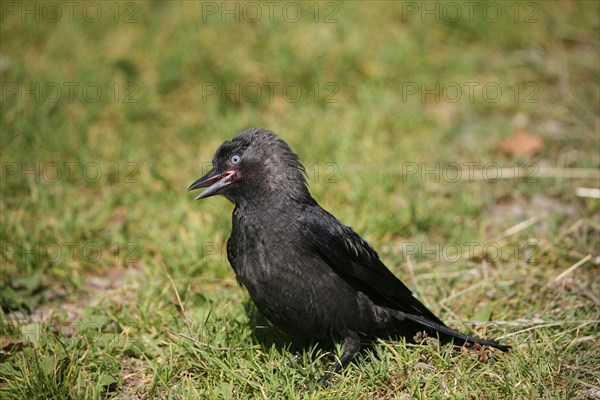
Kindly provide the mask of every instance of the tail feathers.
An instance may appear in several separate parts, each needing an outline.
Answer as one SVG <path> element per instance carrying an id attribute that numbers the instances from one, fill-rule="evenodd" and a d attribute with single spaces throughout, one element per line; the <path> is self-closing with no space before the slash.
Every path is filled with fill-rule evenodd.
<path id="1" fill-rule="evenodd" d="M 510 346 L 500 344 L 494 340 L 481 339 L 463 334 L 444 325 L 440 325 L 439 323 L 431 321 L 421 316 L 409 314 L 403 314 L 401 319 L 413 321 L 425 327 L 429 328 L 442 334 L 451 337 L 454 342 L 461 341 L 472 343 L 478 343 L 478 344 L 491 346 L 505 352 L 509 351 Z"/>

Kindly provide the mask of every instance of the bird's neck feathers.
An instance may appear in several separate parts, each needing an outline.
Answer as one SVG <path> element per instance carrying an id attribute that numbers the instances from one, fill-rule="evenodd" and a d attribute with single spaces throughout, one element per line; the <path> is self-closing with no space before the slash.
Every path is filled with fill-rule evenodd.
<path id="1" fill-rule="evenodd" d="M 243 196 L 236 196 L 234 203 L 239 206 L 264 207 L 275 207 L 293 203 L 310 203 L 314 202 L 310 194 L 307 186 L 305 170 L 298 160 L 296 155 L 292 153 L 293 157 L 269 157 L 264 160 L 258 173 L 252 176 L 246 184 L 246 188 L 251 188 L 251 190 L 246 190 Z M 251 193 L 250 197 L 247 192 Z"/>
<path id="2" fill-rule="evenodd" d="M 296 154 L 290 151 L 286 154 L 280 154 L 280 159 L 269 162 L 265 165 L 269 171 L 265 176 L 265 182 L 269 187 L 269 193 L 274 194 L 283 200 L 299 202 L 305 202 L 311 198 L 306 181 L 306 173 Z"/>

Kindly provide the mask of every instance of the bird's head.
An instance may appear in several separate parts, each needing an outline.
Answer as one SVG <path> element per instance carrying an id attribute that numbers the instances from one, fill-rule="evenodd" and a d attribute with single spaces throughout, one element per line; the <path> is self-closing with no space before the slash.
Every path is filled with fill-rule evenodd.
<path id="1" fill-rule="evenodd" d="M 303 201 L 311 198 L 308 192 L 305 177 L 305 171 L 297 156 L 284 141 L 280 139 L 272 132 L 259 128 L 251 128 L 242 132 L 232 140 L 226 141 L 217 149 L 212 161 L 212 169 L 204 176 L 193 183 L 188 190 L 206 188 L 196 199 L 201 199 L 216 195 L 222 195 L 237 205 L 254 202 L 264 202 L 270 199 L 288 199 Z"/>

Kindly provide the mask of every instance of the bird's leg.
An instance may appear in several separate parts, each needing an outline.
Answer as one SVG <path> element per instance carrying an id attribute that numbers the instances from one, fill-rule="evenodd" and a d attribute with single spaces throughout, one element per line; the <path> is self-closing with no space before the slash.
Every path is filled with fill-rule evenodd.
<path id="1" fill-rule="evenodd" d="M 344 339 L 343 352 L 342 357 L 333 365 L 332 372 L 337 373 L 353 359 L 359 351 L 361 346 L 361 342 L 359 337 L 356 332 L 350 332 Z M 326 387 L 331 376 L 331 372 L 329 372 L 319 379 L 319 384 Z"/>

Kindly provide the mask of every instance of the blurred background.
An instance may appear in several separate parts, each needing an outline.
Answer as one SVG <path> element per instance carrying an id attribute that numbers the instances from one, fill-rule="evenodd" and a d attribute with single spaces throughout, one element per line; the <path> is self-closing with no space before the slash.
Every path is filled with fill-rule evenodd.
<path id="1" fill-rule="evenodd" d="M 302 158 L 312 194 L 318 202 L 369 240 L 389 267 L 446 321 L 529 321 L 532 325 L 496 325 L 493 334 L 524 345 L 533 359 L 504 367 L 516 374 L 499 384 L 477 384 L 464 390 L 475 397 L 497 395 L 571 398 L 598 387 L 598 315 L 600 143 L 599 106 L 599 3 L 594 1 L 520 2 L 191 2 L 187 1 L 75 2 L 1 2 L 1 201 L 2 279 L 0 283 L 3 328 L 0 358 L 0 393 L 7 396 L 125 397 L 183 393 L 258 397 L 271 393 L 262 375 L 243 375 L 253 348 L 235 362 L 220 364 L 224 356 L 176 334 L 181 331 L 213 346 L 253 346 L 252 307 L 227 264 L 224 245 L 229 234 L 232 205 L 220 197 L 196 203 L 186 187 L 208 170 L 215 148 L 247 127 L 263 127 L 278 133 Z M 376 397 L 409 390 L 411 384 L 395 385 L 393 368 L 340 386 L 359 391 L 376 382 L 385 387 Z M 266 372 L 274 388 L 301 383 L 305 376 L 298 372 L 288 379 L 284 369 Z M 572 369 L 553 363 L 558 352 Z M 229 368 L 245 378 L 214 373 Z M 532 369 L 534 359 L 552 367 Z M 519 387 L 519 373 L 532 375 Z M 317 371 L 331 360 L 315 361 Z M 563 325 L 555 321 L 593 321 Z M 285 361 L 286 351 L 274 355 Z"/>

